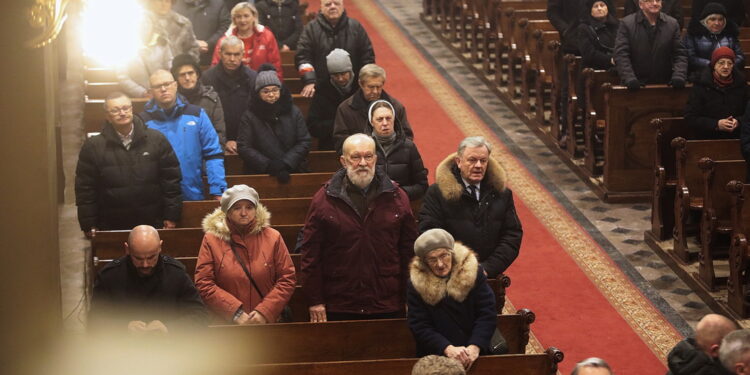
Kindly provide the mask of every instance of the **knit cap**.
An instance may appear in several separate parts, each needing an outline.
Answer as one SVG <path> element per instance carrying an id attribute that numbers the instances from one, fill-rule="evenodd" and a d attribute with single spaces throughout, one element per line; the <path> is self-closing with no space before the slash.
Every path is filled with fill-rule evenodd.
<path id="1" fill-rule="evenodd" d="M 713 51 L 711 58 L 710 66 L 713 67 L 718 60 L 722 58 L 727 58 L 734 62 L 736 57 L 734 51 L 728 47 L 724 46 L 718 48 Z"/>
<path id="2" fill-rule="evenodd" d="M 719 3 L 711 2 L 705 5 L 702 11 L 700 16 L 700 20 L 706 20 L 704 19 L 713 14 L 717 14 L 721 15 L 725 17 L 727 16 L 727 12 L 725 6 Z"/>
<path id="3" fill-rule="evenodd" d="M 190 55 L 186 54 L 180 54 L 172 60 L 171 72 L 175 80 L 178 79 L 179 73 L 180 68 L 186 65 L 191 65 L 194 69 L 198 77 L 200 78 L 202 72 L 200 66 L 194 57 Z"/>
<path id="4" fill-rule="evenodd" d="M 445 230 L 439 228 L 435 228 L 426 231 L 417 238 L 414 243 L 414 251 L 416 256 L 423 258 L 432 250 L 443 248 L 447 249 L 451 252 L 453 252 L 454 242 L 453 236 Z"/>
<path id="5" fill-rule="evenodd" d="M 222 195 L 220 203 L 222 212 L 226 213 L 237 202 L 241 200 L 249 200 L 253 205 L 257 207 L 259 199 L 259 195 L 255 189 L 243 184 L 239 185 L 235 185 L 230 188 L 226 189 Z"/>
<path id="6" fill-rule="evenodd" d="M 350 54 L 346 51 L 340 48 L 336 48 L 329 53 L 326 58 L 328 71 L 331 74 L 349 72 L 353 72 L 352 64 L 350 58 Z"/>
<path id="7" fill-rule="evenodd" d="M 275 69 L 272 65 L 268 64 L 263 64 L 260 68 L 258 73 L 256 77 L 255 86 L 256 93 L 265 87 L 274 85 L 275 86 L 281 87 L 281 82 L 278 77 L 277 73 Z"/>

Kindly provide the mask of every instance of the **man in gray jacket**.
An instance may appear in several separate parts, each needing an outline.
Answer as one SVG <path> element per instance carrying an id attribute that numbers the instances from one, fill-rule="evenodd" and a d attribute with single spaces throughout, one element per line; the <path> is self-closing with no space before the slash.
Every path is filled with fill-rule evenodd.
<path id="1" fill-rule="evenodd" d="M 633 90 L 637 89 L 646 84 L 669 84 L 676 89 L 684 88 L 687 74 L 687 53 L 680 39 L 680 28 L 676 20 L 670 16 L 661 12 L 662 0 L 638 0 L 641 11 L 628 15 L 621 20 L 615 43 L 614 57 L 616 68 L 622 84 Z"/>

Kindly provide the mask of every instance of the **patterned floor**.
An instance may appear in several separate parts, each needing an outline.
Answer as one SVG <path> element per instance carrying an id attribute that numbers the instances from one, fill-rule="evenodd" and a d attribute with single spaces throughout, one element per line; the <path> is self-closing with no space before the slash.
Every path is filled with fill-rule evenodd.
<path id="1" fill-rule="evenodd" d="M 471 104 L 480 116 L 513 151 L 515 155 L 538 179 L 544 183 L 558 200 L 607 252 L 640 289 L 682 334 L 689 335 L 699 318 L 711 311 L 693 291 L 673 273 L 671 269 L 643 242 L 643 232 L 650 227 L 650 205 L 646 203 L 640 204 L 607 204 L 598 199 L 582 181 L 542 143 L 526 125 L 452 52 L 419 19 L 422 2 L 404 2 L 396 0 L 379 0 L 379 4 L 410 37 L 417 47 Z"/>

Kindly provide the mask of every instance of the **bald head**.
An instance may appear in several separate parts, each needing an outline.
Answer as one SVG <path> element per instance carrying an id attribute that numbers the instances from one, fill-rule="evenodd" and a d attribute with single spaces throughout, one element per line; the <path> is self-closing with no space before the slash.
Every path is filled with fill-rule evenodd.
<path id="1" fill-rule="evenodd" d="M 737 329 L 736 324 L 731 320 L 721 315 L 715 314 L 708 314 L 702 318 L 696 326 L 695 337 L 696 342 L 700 349 L 712 357 L 716 358 L 719 354 L 719 349 L 722 339 L 729 333 Z"/>
<path id="2" fill-rule="evenodd" d="M 362 133 L 358 133 L 348 137 L 343 143 L 342 147 L 342 151 L 344 155 L 349 154 L 351 149 L 365 147 L 369 149 L 369 151 L 375 152 L 376 150 L 375 142 L 372 137 Z"/>
<path id="3" fill-rule="evenodd" d="M 177 87 L 176 82 L 173 75 L 168 70 L 158 69 L 150 76 L 149 81 L 150 86 L 149 91 L 153 98 L 159 106 L 165 109 L 169 109 L 173 107 L 176 101 Z"/>
<path id="4" fill-rule="evenodd" d="M 133 264 L 141 276 L 147 276 L 152 274 L 154 269 L 158 262 L 162 242 L 160 239 L 158 231 L 153 227 L 148 225 L 141 225 L 136 227 L 130 232 L 127 243 L 125 245 L 126 252 L 129 256 Z"/>

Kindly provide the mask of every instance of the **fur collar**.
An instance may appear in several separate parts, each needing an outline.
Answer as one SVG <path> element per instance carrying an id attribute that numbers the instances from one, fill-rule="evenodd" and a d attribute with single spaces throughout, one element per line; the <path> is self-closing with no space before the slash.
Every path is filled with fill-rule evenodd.
<path id="1" fill-rule="evenodd" d="M 455 159 L 458 153 L 453 153 L 443 160 L 436 169 L 436 183 L 444 199 L 448 201 L 454 201 L 459 199 L 464 192 L 465 189 L 459 177 L 453 173 L 456 168 Z M 505 190 L 506 184 L 506 173 L 500 164 L 491 155 L 490 157 L 486 173 L 482 183 L 490 185 L 499 191 Z"/>
<path id="2" fill-rule="evenodd" d="M 444 299 L 446 295 L 459 302 L 463 302 L 475 284 L 478 270 L 478 260 L 474 254 L 470 249 L 457 241 L 454 246 L 454 251 L 452 269 L 449 278 L 445 279 L 437 276 L 432 272 L 427 264 L 419 257 L 415 257 L 411 263 L 410 268 L 410 277 L 412 284 L 425 302 L 432 306 L 434 306 Z"/>
<path id="3" fill-rule="evenodd" d="M 213 212 L 207 215 L 202 222 L 202 226 L 204 233 L 209 233 L 214 235 L 226 242 L 229 242 L 231 238 L 230 230 L 226 222 L 226 215 L 218 206 Z M 259 203 L 256 209 L 256 217 L 255 226 L 251 229 L 251 234 L 257 234 L 261 232 L 263 228 L 270 226 L 270 220 L 271 214 L 263 204 Z"/>

